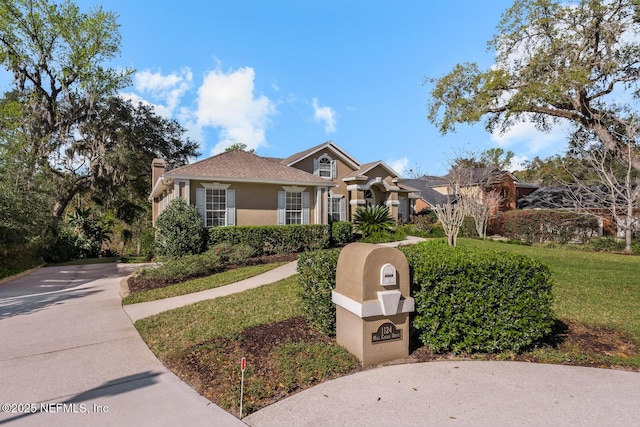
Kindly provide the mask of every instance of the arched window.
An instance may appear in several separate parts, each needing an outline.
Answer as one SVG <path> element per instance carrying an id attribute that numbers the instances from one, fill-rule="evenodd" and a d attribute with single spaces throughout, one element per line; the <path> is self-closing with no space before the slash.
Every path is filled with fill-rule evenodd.
<path id="1" fill-rule="evenodd" d="M 331 179 L 336 178 L 336 161 L 332 159 L 327 154 L 323 154 L 321 157 L 314 159 L 314 174 L 327 179 Z"/>

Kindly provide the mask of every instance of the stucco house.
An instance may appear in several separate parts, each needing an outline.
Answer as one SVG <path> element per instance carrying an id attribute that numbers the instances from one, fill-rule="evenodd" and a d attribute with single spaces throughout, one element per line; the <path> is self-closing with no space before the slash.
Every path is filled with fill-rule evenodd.
<path id="1" fill-rule="evenodd" d="M 497 191 L 501 197 L 500 205 L 493 208 L 495 212 L 516 209 L 516 201 L 538 189 L 537 185 L 519 181 L 514 175 L 509 172 L 495 168 L 460 168 L 442 176 L 423 176 L 416 179 L 406 180 L 405 184 L 416 189 L 416 194 L 420 196 L 415 202 L 415 211 L 419 212 L 423 209 L 429 209 L 438 204 L 443 204 L 450 200 L 455 203 L 455 194 L 463 194 L 483 200 L 489 192 Z"/>
<path id="2" fill-rule="evenodd" d="M 407 221 L 412 205 L 412 189 L 404 184 L 405 179 L 383 162 L 379 161 L 362 164 L 331 140 L 283 159 L 269 158 L 238 150 L 225 152 L 191 164 L 168 171 L 164 159 L 154 159 L 152 166 L 152 191 L 149 198 L 152 204 L 152 216 L 154 225 L 158 216 L 173 198 L 180 197 L 198 208 L 206 227 L 239 225 L 315 224 L 325 224 L 331 221 L 350 220 L 358 207 L 368 205 L 383 205 L 389 207 L 392 216 L 400 222 Z"/>

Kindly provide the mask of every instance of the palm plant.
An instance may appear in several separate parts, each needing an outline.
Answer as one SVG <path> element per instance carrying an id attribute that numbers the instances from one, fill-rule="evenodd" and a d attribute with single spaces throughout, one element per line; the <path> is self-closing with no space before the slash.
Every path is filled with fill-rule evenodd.
<path id="1" fill-rule="evenodd" d="M 395 226 L 395 221 L 391 215 L 388 208 L 383 206 L 368 206 L 358 208 L 354 214 L 354 224 L 357 230 L 362 233 L 363 237 L 367 237 L 373 234 L 389 230 L 389 228 Z"/>

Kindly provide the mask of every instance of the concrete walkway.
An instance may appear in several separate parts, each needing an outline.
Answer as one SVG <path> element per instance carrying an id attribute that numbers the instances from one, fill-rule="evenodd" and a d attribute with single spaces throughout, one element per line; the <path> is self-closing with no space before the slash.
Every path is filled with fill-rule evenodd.
<path id="1" fill-rule="evenodd" d="M 272 270 L 256 276 L 228 285 L 204 291 L 160 300 L 123 306 L 132 323 L 140 319 L 161 313 L 165 311 L 192 304 L 201 301 L 220 297 L 258 287 L 266 284 L 270 284 L 296 274 L 297 260 Z M 413 244 L 425 240 L 423 238 L 408 236 L 406 240 L 398 242 L 390 242 L 381 245 L 391 247 L 396 247 L 400 245 Z"/>
<path id="2" fill-rule="evenodd" d="M 389 426 L 597 426 L 640 426 L 640 373 L 567 366 L 510 362 L 466 361 L 462 362 L 434 362 L 388 366 L 369 370 L 321 384 L 278 402 L 246 417 L 244 421 L 252 427 L 281 426 Z"/>
<path id="3" fill-rule="evenodd" d="M 85 266 L 44 268 L 0 286 L 0 425 L 23 426 L 182 426 L 244 426 L 242 422 L 199 395 L 170 372 L 157 360 L 142 340 L 122 309 L 119 294 L 119 281 L 131 272 L 131 265 L 98 264 Z"/>
<path id="4" fill-rule="evenodd" d="M 190 294 L 153 301 L 143 303 L 133 304 L 123 306 L 124 310 L 132 323 L 142 318 L 148 317 L 165 311 L 192 304 L 201 301 L 220 297 L 244 291 L 264 285 L 273 283 L 284 278 L 289 277 L 296 274 L 297 261 L 293 261 L 261 274 L 229 285 Z"/>

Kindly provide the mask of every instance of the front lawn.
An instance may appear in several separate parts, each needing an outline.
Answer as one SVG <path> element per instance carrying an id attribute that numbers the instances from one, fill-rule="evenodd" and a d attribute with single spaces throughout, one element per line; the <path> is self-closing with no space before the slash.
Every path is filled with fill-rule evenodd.
<path id="1" fill-rule="evenodd" d="M 329 379 L 361 369 L 357 361 L 336 344 L 307 325 L 304 319 L 296 276 L 279 282 L 241 293 L 184 307 L 136 322 L 136 327 L 153 352 L 173 371 L 207 398 L 237 416 L 240 392 L 240 357 L 246 357 L 248 366 L 245 376 L 244 416 L 298 391 Z M 486 247 L 529 255 L 549 265 L 554 282 L 555 308 L 558 321 L 553 335 L 539 346 L 521 354 L 478 354 L 458 356 L 433 354 L 423 347 L 414 347 L 408 361 L 479 359 L 515 360 L 634 370 L 640 372 L 640 356 L 638 344 L 640 340 L 640 279 L 636 279 L 640 257 L 591 253 L 460 239 L 461 246 Z"/>
<path id="2" fill-rule="evenodd" d="M 309 327 L 303 319 L 303 310 L 298 294 L 297 278 L 294 276 L 273 284 L 217 299 L 205 301 L 137 321 L 135 326 L 150 348 L 163 363 L 205 397 L 235 415 L 239 416 L 240 378 L 240 359 L 246 357 L 244 416 L 290 394 L 321 382 L 359 369 L 358 361 L 329 338 Z"/>

